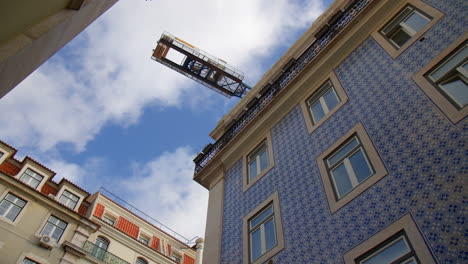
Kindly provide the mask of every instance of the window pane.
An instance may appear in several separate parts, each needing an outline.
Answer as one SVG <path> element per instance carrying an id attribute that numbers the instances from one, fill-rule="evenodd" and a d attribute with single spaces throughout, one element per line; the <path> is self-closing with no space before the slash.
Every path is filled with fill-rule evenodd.
<path id="1" fill-rule="evenodd" d="M 464 47 L 463 49 L 454 56 L 448 60 L 439 68 L 429 75 L 436 81 L 439 80 L 441 77 L 454 68 L 465 59 L 468 57 L 468 47 Z"/>
<path id="2" fill-rule="evenodd" d="M 373 173 L 371 169 L 368 164 L 367 160 L 362 151 L 362 149 L 360 149 L 349 158 L 349 160 L 351 164 L 355 174 L 358 181 L 358 183 L 360 183 L 367 178 Z"/>
<path id="3" fill-rule="evenodd" d="M 418 12 L 414 12 L 405 20 L 405 24 L 406 24 L 411 27 L 414 31 L 418 32 L 422 30 L 430 21 L 429 19 L 423 16 L 419 13 Z"/>
<path id="4" fill-rule="evenodd" d="M 6 218 L 12 221 L 14 221 L 21 210 L 19 207 L 13 206 L 12 206 L 11 210 L 7 213 Z"/>
<path id="5" fill-rule="evenodd" d="M 251 234 L 251 251 L 252 249 L 251 255 L 251 259 L 254 260 L 261 256 L 262 255 L 261 244 L 261 233 L 260 229 L 258 229 Z"/>
<path id="6" fill-rule="evenodd" d="M 28 259 L 24 259 L 23 262 L 23 264 L 39 264 L 36 262 Z"/>
<path id="7" fill-rule="evenodd" d="M 373 256 L 369 259 L 361 263 L 366 264 L 383 264 L 390 263 L 410 251 L 410 250 L 402 237 L 397 242 L 387 247 Z"/>
<path id="8" fill-rule="evenodd" d="M 254 161 L 249 164 L 249 181 L 250 181 L 258 174 L 257 169 L 257 164 L 255 159 Z"/>
<path id="9" fill-rule="evenodd" d="M 338 190 L 337 191 L 339 197 L 341 197 L 352 189 L 352 184 L 351 184 L 349 176 L 344 165 L 345 164 L 342 164 L 336 168 L 332 171 L 333 178 L 335 183 Z"/>
<path id="10" fill-rule="evenodd" d="M 273 216 L 268 222 L 266 222 L 264 226 L 265 234 L 266 252 L 275 246 L 276 246 L 275 224 Z"/>
<path id="11" fill-rule="evenodd" d="M 310 107 L 311 115 L 312 113 L 313 122 L 316 123 L 324 117 L 325 115 L 324 109 L 322 107 L 320 101 L 317 101 L 315 104 Z"/>
<path id="12" fill-rule="evenodd" d="M 42 232 L 41 231 L 41 235 L 50 235 L 53 229 L 53 225 L 49 223 L 46 223 L 46 224 Z"/>
<path id="13" fill-rule="evenodd" d="M 273 213 L 273 209 L 271 205 L 269 207 L 260 214 L 250 221 L 250 227 L 253 228 L 265 219 L 270 215 Z"/>
<path id="14" fill-rule="evenodd" d="M 409 7 L 407 7 L 399 13 L 396 17 L 383 28 L 381 32 L 385 35 L 387 35 L 394 29 L 400 26 L 399 24 L 412 12 L 413 12 L 413 8 Z"/>
<path id="15" fill-rule="evenodd" d="M 329 157 L 328 161 L 331 167 L 332 166 L 337 163 L 337 162 L 348 154 L 352 149 L 358 145 L 356 138 L 353 138 L 345 147 L 340 150 L 330 158 Z"/>
<path id="16" fill-rule="evenodd" d="M 107 250 L 109 243 L 107 240 L 101 237 L 98 237 L 96 240 L 96 245 L 100 248 L 105 249 L 103 250 Z"/>
<path id="17" fill-rule="evenodd" d="M 454 101 L 455 101 L 458 106 L 458 107 L 462 108 L 466 105 L 468 104 L 468 87 L 458 75 L 457 77 L 440 85 L 441 87 L 448 96 Z"/>
<path id="18" fill-rule="evenodd" d="M 4 214 L 6 211 L 11 205 L 11 203 L 5 200 L 3 200 L 0 205 L 0 215 L 4 215 Z"/>
<path id="19" fill-rule="evenodd" d="M 268 154 L 266 148 L 260 155 L 260 168 L 261 166 L 260 170 L 262 171 L 265 170 L 268 166 Z"/>
<path id="20" fill-rule="evenodd" d="M 407 41 L 411 39 L 412 36 L 402 28 L 401 27 L 398 29 L 390 36 L 388 37 L 396 44 L 398 48 L 399 47 L 403 46 Z"/>
<path id="21" fill-rule="evenodd" d="M 52 238 L 53 238 L 57 241 L 59 240 L 63 232 L 64 231 L 58 228 L 55 228 L 54 232 L 53 230 Z"/>
<path id="22" fill-rule="evenodd" d="M 332 89 L 330 89 L 324 96 L 325 101 L 329 110 L 331 111 L 339 102 L 338 98 L 334 90 Z"/>

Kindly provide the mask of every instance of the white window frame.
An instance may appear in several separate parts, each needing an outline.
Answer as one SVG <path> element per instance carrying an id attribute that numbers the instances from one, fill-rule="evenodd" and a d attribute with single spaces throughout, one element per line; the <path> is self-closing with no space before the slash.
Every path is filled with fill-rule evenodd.
<path id="1" fill-rule="evenodd" d="M 150 242 L 151 240 L 150 236 L 140 232 L 140 233 L 138 237 L 138 241 L 143 244 L 147 246 L 150 246 Z M 145 240 L 146 242 L 146 243 L 144 242 Z"/>
<path id="2" fill-rule="evenodd" d="M 263 153 L 265 153 L 267 157 L 267 165 L 265 169 L 269 167 L 268 150 L 268 146 L 266 142 L 266 140 L 265 140 L 258 146 L 257 146 L 255 150 L 249 154 L 247 159 L 248 167 L 248 182 L 250 182 L 256 177 L 263 171 L 261 168 L 261 157 Z M 250 169 L 252 163 L 255 163 L 256 167 L 256 172 L 258 172 L 254 175 L 252 175 L 252 173 Z"/>
<path id="3" fill-rule="evenodd" d="M 347 95 L 344 89 L 338 79 L 335 73 L 332 71 L 326 76 L 327 77 L 316 83 L 320 85 L 313 86 L 310 91 L 300 102 L 301 109 L 303 113 L 306 124 L 309 134 L 316 130 L 319 127 L 335 113 L 349 100 Z M 328 105 L 326 108 L 328 110 L 325 114 L 320 120 L 314 121 L 312 115 L 310 108 L 311 104 L 308 102 L 311 100 L 318 97 L 319 94 L 323 95 L 325 94 L 323 90 L 324 86 L 329 82 L 335 94 L 338 99 L 338 104 L 332 109 L 328 109 Z"/>
<path id="4" fill-rule="evenodd" d="M 465 41 L 465 43 L 461 45 L 448 56 L 439 62 L 436 67 L 430 70 L 425 76 L 450 102 L 459 110 L 468 106 L 466 105 L 462 105 L 453 96 L 446 91 L 442 84 L 457 77 L 466 83 L 468 82 L 468 71 L 462 66 L 468 64 L 467 57 L 461 62 L 454 67 L 447 71 L 447 73 L 437 79 L 431 75 L 442 67 L 446 65 L 449 61 L 463 50 L 468 49 L 468 41 Z"/>
<path id="5" fill-rule="evenodd" d="M 317 124 L 318 123 L 327 116 L 328 113 L 338 106 L 341 100 L 341 99 L 335 89 L 331 80 L 327 80 L 319 89 L 316 93 L 307 100 L 307 104 L 312 120 L 313 124 Z M 325 94 L 329 91 L 330 91 L 334 94 L 336 99 L 337 99 L 337 105 L 336 105 L 331 109 L 330 110 L 324 98 Z M 315 120 L 312 109 L 312 106 L 316 105 L 318 102 L 322 108 L 324 112 L 324 116 L 320 119 L 319 120 Z"/>
<path id="6" fill-rule="evenodd" d="M 341 198 L 350 192 L 364 181 L 370 177 L 375 173 L 371 163 L 369 161 L 368 155 L 363 147 L 358 135 L 354 135 L 347 140 L 344 144 L 337 149 L 332 152 L 329 157 L 326 158 L 327 169 L 333 183 L 337 199 Z M 349 162 L 349 158 L 359 151 L 362 152 L 367 165 L 371 172 L 372 173 L 363 180 L 363 181 L 359 182 L 350 161 Z M 332 170 L 336 168 L 343 163 L 347 173 L 349 177 L 352 187 L 349 191 L 342 195 L 340 195 L 338 191 L 338 187 L 334 179 Z M 340 158 L 340 161 L 333 164 L 330 163 L 330 159 L 343 149 L 349 145 L 353 139 L 357 141 L 358 145 L 346 153 L 344 157 Z"/>
<path id="7" fill-rule="evenodd" d="M 4 195 L 2 200 L 0 201 L 0 205 L 3 204 L 4 201 L 7 201 L 9 204 L 8 209 L 1 215 L 0 215 L 3 219 L 13 223 L 16 221 L 24 210 L 28 202 L 24 199 L 21 198 L 14 194 L 10 192 L 7 192 L 6 195 Z M 7 218 L 6 216 L 12 209 L 15 206 L 20 208 L 20 209 L 17 215 L 12 219 Z M 25 204 L 21 207 L 14 203 L 18 200 L 25 202 L 23 203 Z M 9 200 L 6 200 L 8 195 L 10 195 L 14 197 L 15 201 L 13 202 Z"/>
<path id="8" fill-rule="evenodd" d="M 59 201 L 64 205 L 73 210 L 76 208 L 79 203 L 81 199 L 81 197 L 66 189 L 64 189 L 60 196 Z M 75 201 L 71 198 L 75 197 L 77 200 Z M 71 197 L 67 196 L 66 195 L 67 192 Z M 65 197 L 63 198 L 65 201 L 62 200 L 62 197 Z M 71 206 L 72 204 L 73 206 Z M 74 205 L 73 204 L 74 202 Z"/>
<path id="9" fill-rule="evenodd" d="M 29 258 L 24 258 L 22 262 L 22 264 L 40 264 L 40 263 L 33 260 Z"/>
<path id="10" fill-rule="evenodd" d="M 395 241 L 401 236 L 397 235 L 404 232 L 405 237 L 414 253 L 419 261 L 419 263 L 430 264 L 435 264 L 434 259 L 412 216 L 408 213 L 370 237 L 360 244 L 345 253 L 343 256 L 345 264 L 353 264 L 360 263 L 356 261 L 368 259 L 368 258 L 361 259 L 370 253 L 371 255 L 375 255 L 378 251 L 384 248 L 389 239 L 395 236 Z M 407 263 L 412 259 L 410 258 L 402 263 Z M 377 250 L 376 252 L 372 251 Z"/>
<path id="11" fill-rule="evenodd" d="M 41 237 L 45 235 L 49 236 L 56 241 L 56 244 L 59 244 L 61 240 L 62 240 L 66 233 L 67 228 L 69 224 L 65 221 L 60 218 L 55 216 L 51 214 L 46 219 L 39 232 L 38 236 Z M 55 224 L 49 222 L 49 221 L 52 217 L 64 223 L 65 225 L 59 238 L 57 239 L 53 238 L 52 235 L 56 229 L 61 229 L 60 227 Z M 48 234 L 44 233 L 45 229 L 48 224 L 52 225 L 53 226 L 51 231 Z"/>
<path id="12" fill-rule="evenodd" d="M 243 218 L 243 264 L 258 264 L 263 263 L 267 260 L 271 258 L 279 252 L 284 248 L 284 239 L 279 200 L 279 196 L 278 192 L 275 192 Z M 252 219 L 253 219 L 269 207 L 271 206 L 273 210 L 274 225 L 276 238 L 276 245 L 267 251 L 262 252 L 262 255 L 256 259 L 252 261 L 251 258 L 251 233 L 256 230 L 257 230 L 259 225 L 262 229 L 262 224 L 270 220 L 271 216 L 266 217 L 262 222 L 255 226 L 255 228 L 250 228 L 250 223 Z M 262 240 L 262 242 L 264 246 L 266 241 Z"/>
<path id="13" fill-rule="evenodd" d="M 365 253 L 365 257 L 362 256 L 358 258 L 360 260 L 355 260 L 360 264 L 365 264 L 365 262 L 377 256 L 387 249 L 401 240 L 403 241 L 405 245 L 407 250 L 402 254 L 391 261 L 395 261 L 398 260 L 406 255 L 406 259 L 402 260 L 406 262 L 402 263 L 406 263 L 417 258 L 416 252 L 414 252 L 413 248 L 408 239 L 407 240 L 407 235 L 403 231 L 396 234 L 396 237 L 391 237 L 385 241 L 384 240 L 383 245 L 379 245 L 375 248 L 368 251 L 370 252 Z"/>
<path id="14" fill-rule="evenodd" d="M 135 264 L 148 264 L 148 261 L 145 259 L 141 257 L 137 257 L 135 261 Z"/>
<path id="15" fill-rule="evenodd" d="M 390 9 L 387 13 L 387 17 L 383 19 L 383 23 L 377 27 L 379 30 L 374 31 L 371 35 L 378 44 L 389 54 L 391 58 L 396 59 L 400 55 L 414 43 L 419 39 L 433 26 L 442 18 L 445 14 L 428 4 L 420 0 L 406 0 L 396 7 L 393 12 Z M 399 14 L 403 12 L 407 6 L 410 6 L 420 13 L 424 15 L 424 17 L 429 18 L 430 16 L 431 20 L 424 27 L 424 28 L 417 32 L 414 32 L 414 30 L 410 30 L 413 35 L 405 44 L 398 48 L 385 36 L 380 32 L 392 21 L 397 18 Z M 402 28 L 409 29 L 404 24 Z"/>
<path id="16" fill-rule="evenodd" d="M 259 258 L 267 252 L 266 246 L 267 242 L 266 241 L 265 224 L 271 220 L 273 220 L 273 224 L 276 225 L 274 221 L 274 216 L 275 212 L 272 203 L 270 203 L 250 219 L 248 220 L 249 236 L 249 253 L 250 259 L 248 259 L 252 262 L 256 260 L 257 259 L 252 259 L 253 247 L 253 242 L 252 244 L 253 238 L 253 233 L 258 230 L 260 230 L 260 237 L 261 251 L 261 255 L 257 258 Z M 268 215 L 256 225 L 252 227 L 252 221 L 257 217 L 270 208 L 271 208 L 272 212 Z M 275 247 L 277 243 L 277 237 L 275 228 L 274 230 L 275 242 Z"/>
<path id="17" fill-rule="evenodd" d="M 253 185 L 266 174 L 274 167 L 274 159 L 273 155 L 271 134 L 269 130 L 254 146 L 254 147 L 248 150 L 246 155 L 243 155 L 243 190 L 244 192 L 248 189 Z M 260 155 L 262 148 L 266 148 L 268 162 L 268 166 L 261 171 L 260 170 L 261 166 L 260 165 Z M 257 169 L 258 173 L 254 177 L 250 179 L 249 168 L 250 161 L 257 162 Z M 255 159 L 250 159 L 251 155 L 256 155 Z"/>
<path id="18" fill-rule="evenodd" d="M 117 221 L 118 217 L 115 216 L 107 212 L 104 212 L 102 217 L 102 221 L 103 221 L 108 224 L 112 226 L 116 226 L 115 225 Z"/>
<path id="19" fill-rule="evenodd" d="M 405 20 L 411 16 L 411 15 L 416 14 L 423 18 L 427 20 L 426 26 L 432 21 L 432 17 L 419 10 L 411 5 L 408 5 L 404 8 L 385 25 L 379 32 L 397 49 L 401 48 L 415 36 L 418 32 L 409 25 L 405 23 Z M 395 34 L 400 28 L 406 32 L 410 38 L 400 47 L 392 38 Z M 389 29 L 387 34 L 383 31 L 388 27 L 390 27 L 390 24 L 395 24 Z M 408 12 L 407 14 L 403 15 L 404 12 Z"/>
<path id="20" fill-rule="evenodd" d="M 25 184 L 29 186 L 34 189 L 38 190 L 38 189 L 41 185 L 41 184 L 44 180 L 44 178 L 46 177 L 30 168 L 26 168 L 26 170 L 19 176 L 19 180 Z M 30 182 L 34 180 L 33 179 L 39 182 L 37 184 L 36 186 L 32 186 Z M 23 177 L 27 177 L 27 179 L 23 181 Z M 40 176 L 40 180 L 38 179 Z"/>
<path id="21" fill-rule="evenodd" d="M 331 213 L 333 213 L 351 201 L 380 180 L 388 173 L 375 147 L 367 133 L 362 123 L 359 123 L 334 143 L 320 155 L 318 156 L 317 161 L 325 190 Z M 359 139 L 362 149 L 365 150 L 365 156 L 369 165 L 373 170 L 374 173 L 361 182 L 348 192 L 339 198 L 335 193 L 337 189 L 331 177 L 327 163 L 327 159 L 334 153 L 335 153 L 345 145 L 350 139 L 356 135 Z"/>
<path id="22" fill-rule="evenodd" d="M 448 99 L 448 95 L 439 88 L 428 75 L 432 73 L 445 63 L 455 53 L 465 44 L 468 39 L 468 33 L 464 33 L 455 41 L 433 59 L 417 73 L 413 77 L 414 81 L 441 112 L 454 124 L 455 124 L 464 119 L 468 114 L 468 105 L 461 108 L 456 106 L 453 102 Z M 466 72 L 462 74 L 466 76 Z M 444 78 L 440 78 L 439 80 Z"/>

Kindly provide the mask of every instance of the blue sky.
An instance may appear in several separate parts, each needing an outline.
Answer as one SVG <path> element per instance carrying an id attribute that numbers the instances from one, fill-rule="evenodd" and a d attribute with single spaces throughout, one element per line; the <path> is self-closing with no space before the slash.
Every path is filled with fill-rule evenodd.
<path id="1" fill-rule="evenodd" d="M 239 99 L 228 99 L 151 60 L 152 50 L 164 30 L 224 60 L 245 73 L 245 82 L 253 86 L 269 68 L 331 2 L 318 0 L 300 1 L 275 0 L 203 1 L 149 1 L 121 0 L 112 8 L 32 74 L 0 101 L 0 138 L 19 150 L 17 157 L 30 156 L 57 172 L 56 181 L 62 177 L 68 178 L 91 192 L 95 192 L 102 186 L 118 195 L 185 236 L 190 238 L 204 235 L 208 191 L 193 181 L 193 157 L 208 143 L 212 142 L 208 135 L 220 119 Z"/>

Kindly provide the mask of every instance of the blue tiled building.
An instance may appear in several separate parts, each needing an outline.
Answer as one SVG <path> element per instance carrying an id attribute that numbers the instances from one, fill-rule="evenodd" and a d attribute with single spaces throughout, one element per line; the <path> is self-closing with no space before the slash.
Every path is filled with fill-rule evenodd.
<path id="1" fill-rule="evenodd" d="M 264 76 L 259 82 L 219 123 L 211 135 L 217 142 L 207 146 L 196 158 L 195 180 L 210 190 L 204 263 L 468 263 L 468 219 L 467 208 L 468 147 L 467 24 L 468 2 L 461 0 L 341 0 L 334 3 Z"/>

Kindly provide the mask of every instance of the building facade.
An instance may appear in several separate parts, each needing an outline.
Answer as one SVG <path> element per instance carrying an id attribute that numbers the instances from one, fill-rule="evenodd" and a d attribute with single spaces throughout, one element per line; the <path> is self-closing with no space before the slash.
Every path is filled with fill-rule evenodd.
<path id="1" fill-rule="evenodd" d="M 466 186 L 468 173 L 468 141 L 467 33 L 466 0 L 338 0 L 327 10 L 263 77 L 251 91 L 221 120 L 211 134 L 216 142 L 207 146 L 194 160 L 196 165 L 194 179 L 210 191 L 205 239 L 204 263 L 419 263 L 468 263 L 467 236 Z"/>
<path id="2" fill-rule="evenodd" d="M 20 1 L 1 1 L 0 6 L 0 46 L 0 99 L 61 48 L 71 40 L 102 14 L 110 8 L 118 0 L 43 0 L 39 1 L 31 0 L 24 0 Z"/>
<path id="3" fill-rule="evenodd" d="M 109 198 L 99 192 L 91 194 L 64 178 L 57 183 L 53 179 L 55 173 L 31 158 L 27 157 L 20 161 L 14 158 L 16 149 L 0 141 L 0 263 L 35 264 L 87 264 L 91 263 L 108 264 L 196 264 L 197 253 L 200 260 L 204 242 L 199 238 L 196 245 L 190 246 Z"/>

